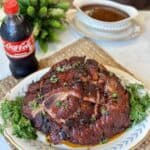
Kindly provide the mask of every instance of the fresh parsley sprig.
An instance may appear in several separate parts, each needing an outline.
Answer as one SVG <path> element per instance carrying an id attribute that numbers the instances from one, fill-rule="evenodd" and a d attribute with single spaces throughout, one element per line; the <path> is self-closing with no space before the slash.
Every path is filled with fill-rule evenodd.
<path id="1" fill-rule="evenodd" d="M 134 125 L 135 124 L 136 124 L 140 122 L 145 119 L 145 118 L 147 115 L 148 114 L 147 111 L 150 107 L 150 96 L 147 92 L 146 93 L 144 88 L 143 85 L 137 84 L 129 84 L 126 88 L 130 95 L 130 118 Z"/>
<path id="2" fill-rule="evenodd" d="M 0 124 L 0 130 L 2 134 L 4 130 L 7 126 L 11 125 L 13 130 L 13 134 L 17 137 L 27 139 L 36 139 L 37 135 L 36 134 L 36 130 L 32 125 L 32 123 L 28 119 L 23 116 L 22 109 L 22 105 L 23 97 L 16 97 L 16 99 L 14 100 L 8 101 L 10 100 L 4 100 L 4 101 L 1 105 L 1 116 L 4 122 L 1 126 Z"/>

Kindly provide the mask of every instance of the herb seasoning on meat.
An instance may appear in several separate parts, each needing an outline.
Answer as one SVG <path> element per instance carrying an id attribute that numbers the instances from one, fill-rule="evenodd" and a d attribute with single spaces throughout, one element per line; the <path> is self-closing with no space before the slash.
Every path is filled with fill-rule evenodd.
<path id="1" fill-rule="evenodd" d="M 25 97 L 23 101 L 23 114 L 28 118 L 33 121 L 34 127 L 50 136 L 51 142 L 55 144 L 61 143 L 66 140 L 75 144 L 86 145 L 94 145 L 100 143 L 101 140 L 109 138 L 123 131 L 130 126 L 130 116 L 129 95 L 121 84 L 119 78 L 114 74 L 111 78 L 106 68 L 93 59 L 87 59 L 84 57 L 79 57 L 75 56 L 68 59 L 66 59 L 53 65 L 51 70 L 47 73 L 37 82 L 30 85 Z M 37 91 L 40 91 L 43 97 L 40 105 L 40 109 L 34 109 L 37 105 L 33 103 L 37 97 Z M 69 66 L 69 70 L 65 68 L 64 70 L 61 66 Z M 33 104 L 33 107 L 30 108 L 29 104 Z M 38 115 L 45 112 L 44 116 Z M 105 94 L 108 95 L 106 98 Z"/>

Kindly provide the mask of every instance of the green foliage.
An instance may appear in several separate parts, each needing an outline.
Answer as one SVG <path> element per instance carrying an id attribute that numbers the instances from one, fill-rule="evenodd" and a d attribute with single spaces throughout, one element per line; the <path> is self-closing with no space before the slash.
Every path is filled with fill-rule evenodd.
<path id="1" fill-rule="evenodd" d="M 149 94 L 144 92 L 145 91 L 143 86 L 138 84 L 131 84 L 127 86 L 127 91 L 129 92 L 130 96 L 130 103 L 131 109 L 130 114 L 130 118 L 134 125 L 135 124 L 136 124 L 142 121 L 147 115 L 147 111 L 150 106 L 150 98 Z"/>
<path id="2" fill-rule="evenodd" d="M 50 17 L 59 19 L 64 17 L 65 15 L 65 13 L 63 9 L 57 8 L 52 8 L 48 10 L 48 16 Z"/>
<path id="3" fill-rule="evenodd" d="M 1 105 L 1 115 L 4 122 L 3 125 L 0 125 L 0 132 L 3 133 L 4 128 L 8 126 L 9 125 L 11 125 L 13 129 L 13 134 L 18 137 L 20 138 L 31 139 L 35 139 L 37 137 L 36 133 L 36 129 L 32 127 L 30 120 L 29 120 L 23 116 L 22 111 L 22 102 L 23 98 L 21 97 L 17 97 L 16 99 L 11 101 L 5 100 Z"/>
<path id="4" fill-rule="evenodd" d="M 50 82 L 53 83 L 55 83 L 59 80 L 56 75 L 52 75 L 50 78 Z"/>
<path id="5" fill-rule="evenodd" d="M 49 25 L 52 27 L 56 28 L 60 28 L 61 26 L 61 22 L 57 20 L 53 19 L 49 20 Z"/>
<path id="6" fill-rule="evenodd" d="M 48 5 L 48 1 L 46 0 L 40 0 L 40 6 L 42 7 L 43 6 L 47 6 Z"/>
<path id="7" fill-rule="evenodd" d="M 47 35 L 48 37 L 48 32 L 46 30 L 42 30 L 41 35 L 41 39 L 45 39 L 46 37 Z"/>
<path id="8" fill-rule="evenodd" d="M 2 134 L 3 135 L 5 127 L 4 125 L 0 124 L 0 134 Z"/>
<path id="9" fill-rule="evenodd" d="M 39 22 L 35 22 L 33 30 L 33 34 L 35 37 L 39 37 L 38 36 L 41 30 L 41 26 Z"/>
<path id="10" fill-rule="evenodd" d="M 58 41 L 58 33 L 54 31 L 50 30 L 49 31 L 48 38 L 49 40 L 54 42 L 57 41 Z"/>
<path id="11" fill-rule="evenodd" d="M 28 15 L 32 17 L 34 16 L 35 12 L 35 8 L 33 6 L 29 6 L 27 9 L 27 15 Z"/>
<path id="12" fill-rule="evenodd" d="M 67 11 L 69 7 L 69 3 L 67 2 L 61 2 L 57 4 L 57 7 L 62 9 L 66 11 L 66 9 Z"/>
<path id="13" fill-rule="evenodd" d="M 61 107 L 63 103 L 62 101 L 56 101 L 55 105 L 57 106 L 55 107 Z"/>
<path id="14" fill-rule="evenodd" d="M 38 4 L 38 0 L 30 0 L 31 7 L 32 6 L 37 6 Z"/>
<path id="15" fill-rule="evenodd" d="M 37 135 L 36 134 L 36 129 L 32 127 L 30 120 L 29 120 L 22 116 L 17 123 L 13 123 L 12 125 L 13 129 L 13 134 L 18 137 L 20 138 L 29 139 L 36 139 Z"/>
<path id="16" fill-rule="evenodd" d="M 39 16 L 42 17 L 46 17 L 47 15 L 47 8 L 48 7 L 44 6 L 40 8 L 39 12 Z"/>
<path id="17" fill-rule="evenodd" d="M 30 6 L 30 1 L 28 0 L 18 0 L 19 5 L 20 9 L 20 13 L 22 14 L 26 14 L 28 6 Z"/>
<path id="18" fill-rule="evenodd" d="M 65 29 L 64 25 L 65 13 L 68 9 L 69 7 L 69 3 L 64 1 L 58 0 L 18 0 L 20 8 L 20 13 L 23 15 L 32 23 L 33 27 L 33 33 L 35 37 L 35 39 L 39 41 L 39 44 L 42 51 L 47 53 L 48 47 L 47 41 L 48 42 L 58 41 L 59 38 L 58 37 L 59 30 L 61 31 Z"/>
<path id="19" fill-rule="evenodd" d="M 39 42 L 39 44 L 43 52 L 47 52 L 48 48 L 48 43 L 47 43 L 43 40 L 40 39 Z"/>

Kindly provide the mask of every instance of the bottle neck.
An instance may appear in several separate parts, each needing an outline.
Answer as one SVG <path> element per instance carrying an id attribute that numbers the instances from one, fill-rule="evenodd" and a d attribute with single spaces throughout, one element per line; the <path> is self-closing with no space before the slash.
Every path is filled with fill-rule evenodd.
<path id="1" fill-rule="evenodd" d="M 11 17 L 16 16 L 20 15 L 19 14 L 18 11 L 17 13 L 11 14 L 6 14 L 7 16 L 11 18 Z"/>
<path id="2" fill-rule="evenodd" d="M 7 15 L 4 22 L 7 23 L 9 22 L 10 25 L 14 25 L 22 23 L 24 19 L 24 17 L 18 13 L 14 13 L 16 14 L 7 14 Z"/>

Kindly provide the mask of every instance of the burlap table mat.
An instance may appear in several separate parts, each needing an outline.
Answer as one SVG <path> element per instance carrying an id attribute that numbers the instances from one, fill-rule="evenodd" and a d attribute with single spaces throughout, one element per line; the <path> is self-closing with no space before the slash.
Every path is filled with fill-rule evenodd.
<path id="1" fill-rule="evenodd" d="M 127 72 L 132 75 L 134 75 L 124 68 L 119 64 L 105 52 L 94 43 L 88 39 L 86 38 L 84 38 L 74 43 L 51 55 L 46 58 L 40 60 L 39 63 L 39 69 L 40 69 L 51 66 L 53 64 L 60 60 L 73 56 L 86 56 L 90 58 L 94 58 L 95 59 L 101 63 L 112 66 L 113 67 L 118 68 Z M 0 99 L 2 99 L 8 91 L 12 88 L 18 83 L 21 81 L 10 76 L 5 79 L 0 81 Z M 150 150 L 150 136 L 147 136 L 142 142 L 137 145 L 134 149 L 141 150 Z"/>

